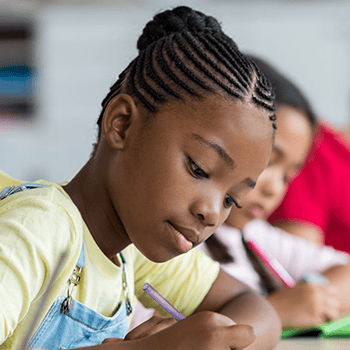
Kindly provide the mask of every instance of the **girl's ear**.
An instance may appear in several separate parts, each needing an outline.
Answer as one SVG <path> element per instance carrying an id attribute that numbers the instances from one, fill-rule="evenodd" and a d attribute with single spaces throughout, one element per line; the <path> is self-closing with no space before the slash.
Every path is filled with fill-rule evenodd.
<path id="1" fill-rule="evenodd" d="M 128 130 L 135 116 L 138 115 L 138 109 L 132 97 L 126 94 L 121 94 L 116 96 L 109 102 L 107 107 L 104 113 L 102 121 L 101 130 L 111 148 L 116 149 L 123 149 Z"/>

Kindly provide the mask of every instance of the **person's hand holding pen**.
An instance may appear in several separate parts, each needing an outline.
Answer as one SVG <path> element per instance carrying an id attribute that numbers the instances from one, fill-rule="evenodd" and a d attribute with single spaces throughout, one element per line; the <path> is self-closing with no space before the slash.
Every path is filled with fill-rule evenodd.
<path id="1" fill-rule="evenodd" d="M 302 282 L 296 284 L 293 288 L 283 287 L 267 296 L 267 299 L 277 311 L 282 321 L 283 327 L 290 328 L 303 326 L 307 327 L 311 326 L 315 326 L 337 318 L 340 316 L 340 304 L 337 298 L 337 292 L 335 287 L 331 285 L 320 285 Z"/>
<path id="2" fill-rule="evenodd" d="M 120 339 L 107 339 L 102 343 L 106 345 L 105 350 L 129 349 L 156 350 L 192 350 L 196 349 L 207 350 L 234 350 L 243 349 L 250 345 L 255 339 L 255 335 L 252 327 L 247 325 L 237 325 L 229 318 L 223 315 L 213 312 L 207 311 L 203 311 L 190 316 L 182 321 L 178 322 L 169 327 L 148 336 L 141 332 L 140 337 L 123 341 Z M 94 350 L 95 346 L 88 349 Z M 149 328 L 150 333 L 154 332 Z M 138 328 L 137 326 L 133 331 Z"/>
<path id="3" fill-rule="evenodd" d="M 136 327 L 127 334 L 124 340 L 126 341 L 131 340 L 135 340 L 143 338 L 159 332 L 175 324 L 176 322 L 175 318 L 170 318 L 159 316 L 152 316 L 151 318 Z M 123 341 L 123 339 L 108 338 L 102 343 L 112 343 L 114 342 Z"/>
<path id="4" fill-rule="evenodd" d="M 267 299 L 277 312 L 282 322 L 283 328 L 304 327 L 315 326 L 337 318 L 341 316 L 341 306 L 338 297 L 338 292 L 336 287 L 331 285 L 326 277 L 319 273 L 311 272 L 307 273 L 301 281 L 297 284 L 294 280 L 278 261 L 264 251 L 253 240 L 248 240 L 247 245 L 252 251 L 275 277 L 283 283 L 283 287 L 268 295 Z"/>
<path id="5" fill-rule="evenodd" d="M 143 350 L 150 349 L 154 350 L 159 349 L 165 350 L 170 349 L 192 350 L 197 348 L 203 350 L 214 350 L 243 349 L 248 346 L 254 341 L 255 337 L 254 331 L 252 327 L 247 325 L 238 325 L 228 317 L 211 311 L 205 311 L 197 313 L 186 318 L 165 299 L 149 285 L 145 284 L 143 288 L 145 292 L 149 295 L 174 318 L 153 317 L 131 331 L 126 337 L 123 346 L 131 345 L 130 349 L 138 349 L 141 344 L 138 340 L 142 340 L 142 348 Z M 107 339 L 102 343 L 106 345 L 106 349 L 113 349 L 106 344 L 111 346 L 116 345 L 114 349 L 119 349 L 121 339 Z M 134 348 L 132 344 L 136 342 Z"/>

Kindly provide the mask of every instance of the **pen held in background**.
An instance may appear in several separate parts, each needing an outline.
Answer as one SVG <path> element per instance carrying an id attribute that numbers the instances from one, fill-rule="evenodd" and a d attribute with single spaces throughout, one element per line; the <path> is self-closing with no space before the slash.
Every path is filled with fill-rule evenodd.
<path id="1" fill-rule="evenodd" d="M 272 257 L 267 255 L 267 253 L 262 251 L 258 245 L 254 242 L 254 241 L 250 240 L 245 241 L 250 248 L 261 260 L 273 275 L 279 280 L 286 286 L 289 287 L 293 287 L 295 286 L 295 282 L 294 280 L 278 261 Z"/>
<path id="2" fill-rule="evenodd" d="M 172 305 L 162 296 L 150 285 L 147 283 L 145 283 L 142 288 L 151 298 L 155 301 L 177 321 L 184 319 L 185 319 L 185 316 L 180 312 Z"/>

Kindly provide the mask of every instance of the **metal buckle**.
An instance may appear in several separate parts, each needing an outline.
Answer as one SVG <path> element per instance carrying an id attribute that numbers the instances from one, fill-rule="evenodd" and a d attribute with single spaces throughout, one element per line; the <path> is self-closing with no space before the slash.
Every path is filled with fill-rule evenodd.
<path id="1" fill-rule="evenodd" d="M 13 193 L 14 193 L 17 186 L 14 186 L 10 187 L 6 187 L 1 191 L 0 196 L 0 200 L 1 200 L 7 197 Z"/>
<path id="2" fill-rule="evenodd" d="M 72 307 L 72 296 L 74 288 L 80 283 L 81 278 L 82 266 L 78 271 L 75 267 L 74 269 L 71 276 L 68 281 L 67 296 L 62 303 L 61 306 L 60 312 L 63 313 L 69 313 Z"/>
<path id="3" fill-rule="evenodd" d="M 127 315 L 128 316 L 132 313 L 133 309 L 129 298 L 129 293 L 127 281 L 126 268 L 127 263 L 122 253 L 120 251 L 120 255 L 119 253 L 122 263 L 122 287 L 125 299 L 125 300 Z"/>

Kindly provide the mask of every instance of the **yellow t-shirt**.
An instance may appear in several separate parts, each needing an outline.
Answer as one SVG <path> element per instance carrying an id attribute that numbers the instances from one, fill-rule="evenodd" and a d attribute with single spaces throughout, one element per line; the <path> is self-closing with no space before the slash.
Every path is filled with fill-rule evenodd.
<path id="1" fill-rule="evenodd" d="M 23 181 L 18 180 L 12 177 L 11 177 L 2 171 L 0 169 L 0 192 L 1 192 L 3 188 L 10 186 L 15 186 L 21 184 Z"/>
<path id="2" fill-rule="evenodd" d="M 104 255 L 95 242 L 76 207 L 69 197 L 59 185 L 51 183 L 50 187 L 29 190 L 12 195 L 0 202 L 0 349 L 20 349 L 27 334 L 32 335 L 57 297 L 66 295 L 68 280 L 76 264 L 84 241 L 85 249 L 85 263 L 82 274 L 81 284 L 76 287 L 72 297 L 105 316 L 113 316 L 119 302 L 123 297 L 121 268 L 115 265 Z M 130 298 L 134 307 L 137 299 L 142 297 L 142 303 L 147 307 L 153 307 L 164 313 L 142 290 L 142 285 L 148 282 L 186 316 L 190 315 L 198 306 L 209 290 L 219 271 L 219 265 L 199 251 L 195 250 L 164 263 L 153 263 L 146 258 L 131 244 L 123 252 L 127 262 L 127 273 Z M 10 179 L 0 182 L 8 187 Z"/>

